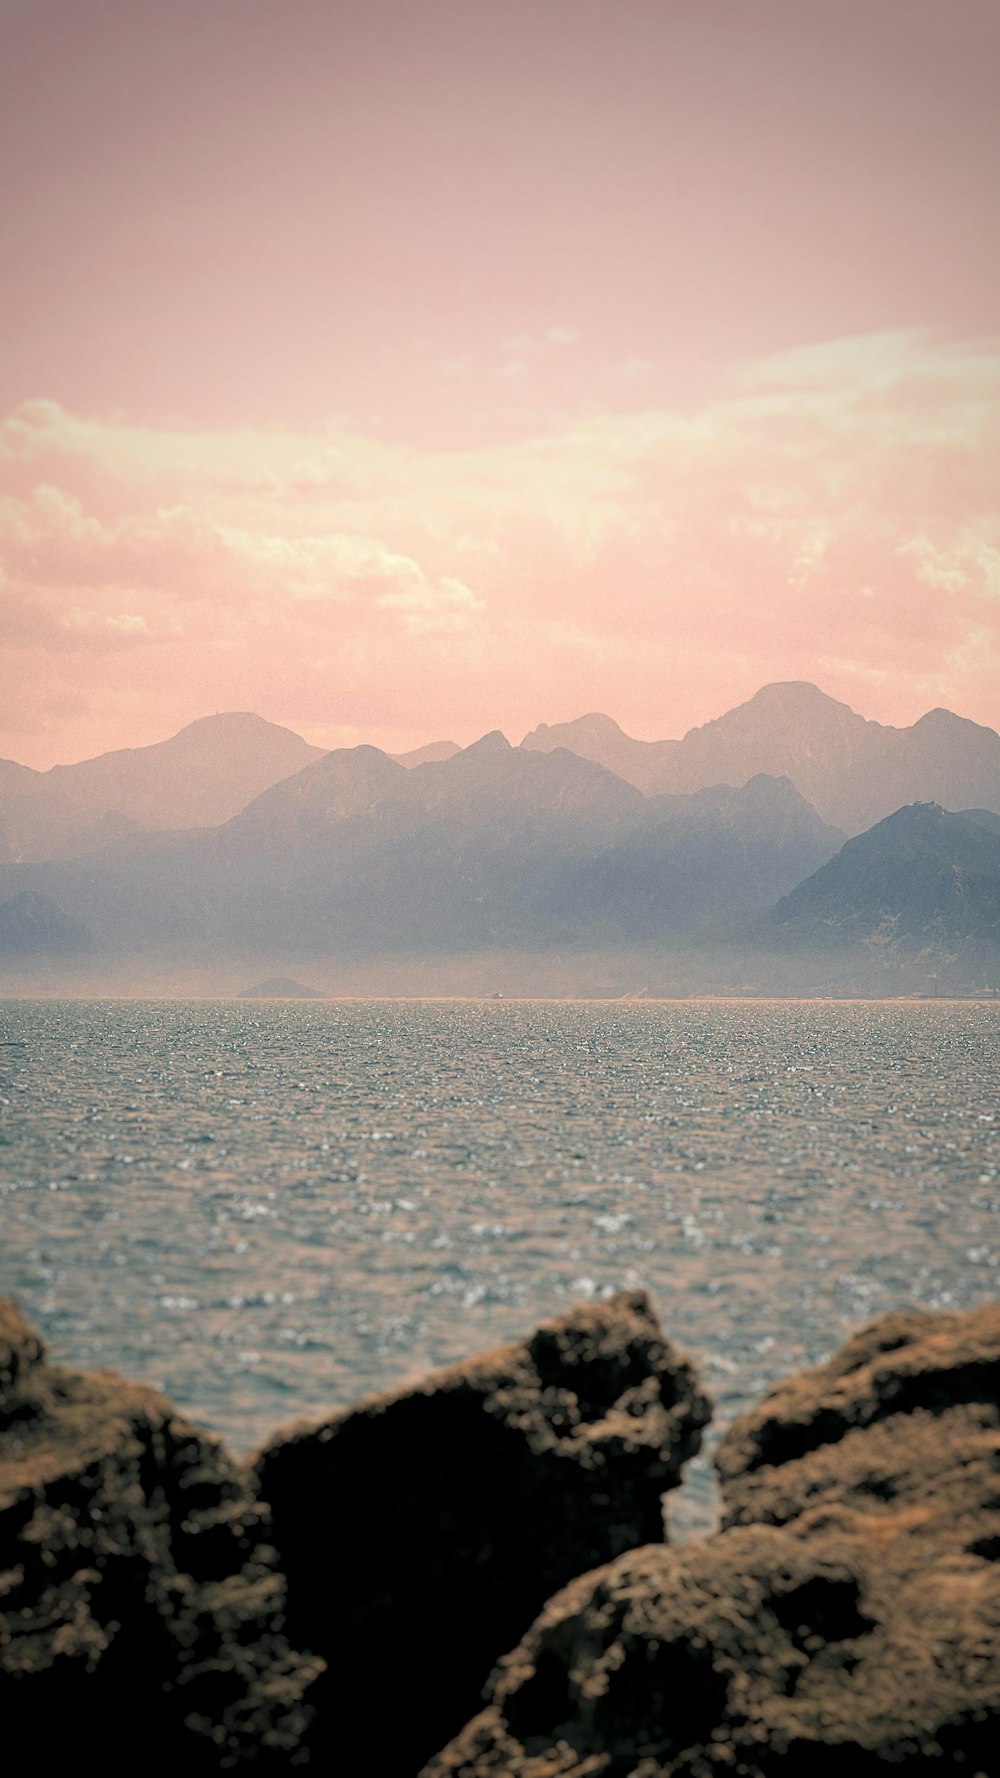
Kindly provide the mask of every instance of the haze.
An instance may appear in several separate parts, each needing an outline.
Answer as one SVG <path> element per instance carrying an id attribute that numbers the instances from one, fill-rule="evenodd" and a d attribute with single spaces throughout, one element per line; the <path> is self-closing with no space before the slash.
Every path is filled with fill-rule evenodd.
<path id="1" fill-rule="evenodd" d="M 1000 16 L 989 0 L 726 4 L 400 0 L 276 5 L 275 0 L 18 0 L 5 11 L 0 113 L 7 172 L 0 189 L 5 268 L 0 304 L 0 753 L 39 767 L 156 740 L 214 709 L 251 709 L 327 748 L 369 740 L 391 751 L 610 710 L 638 737 L 676 735 L 774 680 L 811 680 L 879 720 L 907 724 L 938 703 L 995 725 L 1000 577 L 1000 367 L 995 172 L 1000 156 L 996 79 Z"/>

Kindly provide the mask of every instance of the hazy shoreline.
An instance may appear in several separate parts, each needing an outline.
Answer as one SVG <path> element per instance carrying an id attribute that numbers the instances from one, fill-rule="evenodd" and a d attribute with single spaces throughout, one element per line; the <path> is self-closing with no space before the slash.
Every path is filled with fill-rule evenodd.
<path id="1" fill-rule="evenodd" d="M 37 1002 L 64 1002 L 208 1004 L 293 1004 L 297 1005 L 394 1004 L 561 1005 L 643 1006 L 687 1004 L 694 1005 L 914 1005 L 943 1006 L 976 1004 L 1000 1006 L 1000 995 L 976 993 L 939 995 L 874 993 L 761 995 L 715 994 L 602 995 L 486 994 L 373 993 L 369 994 L 332 993 L 328 994 L 253 996 L 237 991 L 229 993 L 113 993 L 50 991 L 8 992 L 0 988 L 0 1006 Z"/>

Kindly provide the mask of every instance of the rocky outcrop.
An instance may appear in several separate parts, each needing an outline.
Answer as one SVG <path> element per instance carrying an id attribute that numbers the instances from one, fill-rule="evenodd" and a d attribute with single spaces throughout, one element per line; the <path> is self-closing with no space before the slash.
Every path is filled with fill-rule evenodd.
<path id="1" fill-rule="evenodd" d="M 0 1710 L 8 1754 L 20 1744 L 25 1765 L 40 1772 L 74 1769 L 84 1752 L 107 1774 L 171 1768 L 195 1775 L 249 1765 L 258 1771 L 285 1770 L 298 1762 L 309 1712 L 305 1697 L 320 1664 L 294 1653 L 283 1632 L 283 1584 L 268 1540 L 267 1514 L 219 1443 L 181 1419 L 161 1395 L 107 1373 L 76 1375 L 48 1365 L 41 1344 L 12 1303 L 0 1299 Z"/>
<path id="2" fill-rule="evenodd" d="M 904 1513 L 908 1530 L 961 1548 L 968 1517 L 1000 1510 L 1000 1303 L 966 1314 L 906 1312 L 890 1315 L 857 1333 L 828 1364 L 781 1381 L 754 1412 L 733 1423 L 716 1456 L 728 1524 L 767 1523 L 809 1530 L 838 1511 L 878 1520 L 882 1534 Z"/>
<path id="3" fill-rule="evenodd" d="M 107 1373 L 79 1375 L 53 1367 L 13 1304 L 0 1303 L 0 1704 L 9 1745 L 24 1745 L 38 1771 L 59 1770 L 86 1747 L 112 1777 L 152 1764 L 192 1773 L 300 1768 L 412 1778 L 424 1759 L 426 1778 L 841 1778 L 842 1773 L 995 1778 L 1000 1721 L 1000 1304 L 966 1315 L 896 1314 L 859 1333 L 830 1363 L 786 1381 L 726 1434 L 717 1457 L 725 1515 L 718 1535 L 674 1550 L 664 1543 L 661 1498 L 697 1445 L 708 1410 L 689 1365 L 665 1341 L 645 1296 L 631 1293 L 541 1326 L 532 1337 L 274 1440 L 250 1475 L 154 1392 Z"/>
<path id="4" fill-rule="evenodd" d="M 493 1675 L 488 1706 L 426 1770 L 431 1778 L 673 1778 L 833 1778 L 843 1773 L 995 1774 L 1000 1730 L 1000 1305 L 967 1316 L 895 1315 L 857 1336 L 831 1363 L 783 1384 L 725 1437 L 718 1458 L 727 1526 L 718 1536 L 678 1551 L 658 1547 L 637 1550 L 564 1588 Z"/>
<path id="5" fill-rule="evenodd" d="M 532 1337 L 279 1438 L 260 1456 L 258 1474 L 288 1579 L 288 1629 L 295 1642 L 325 1657 L 329 1669 L 316 1688 L 317 1711 L 309 1744 L 315 1764 L 406 1778 L 473 1713 L 496 1654 L 511 1644 L 550 1594 L 581 1570 L 664 1536 L 661 1497 L 698 1446 L 709 1408 L 686 1361 L 666 1342 L 645 1296 L 634 1292 L 542 1325 Z M 372 1694 L 385 1700 L 376 1716 L 356 1702 Z"/>

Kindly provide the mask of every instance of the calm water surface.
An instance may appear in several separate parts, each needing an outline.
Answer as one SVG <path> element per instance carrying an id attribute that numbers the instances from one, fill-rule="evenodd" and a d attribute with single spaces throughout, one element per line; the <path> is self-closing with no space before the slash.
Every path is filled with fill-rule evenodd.
<path id="1" fill-rule="evenodd" d="M 245 1450 L 289 1417 L 322 1410 L 530 1328 L 536 1317 L 628 1285 L 649 1288 L 669 1334 L 698 1355 L 724 1421 L 784 1372 L 828 1354 L 851 1325 L 902 1304 L 967 1307 L 997 1293 L 1000 1261 L 1000 1008 L 986 1004 L 721 1004 L 61 1002 L 0 1003 L 0 1289 L 18 1296 L 61 1358 L 155 1380 L 192 1414 Z"/>

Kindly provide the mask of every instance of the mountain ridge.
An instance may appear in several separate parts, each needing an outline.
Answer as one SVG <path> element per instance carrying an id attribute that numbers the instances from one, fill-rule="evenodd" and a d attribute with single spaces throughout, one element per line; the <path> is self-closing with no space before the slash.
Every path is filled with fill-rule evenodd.
<path id="1" fill-rule="evenodd" d="M 716 782 L 739 784 L 758 773 L 789 778 L 824 819 L 852 834 L 862 831 L 897 808 L 915 800 L 934 800 L 952 807 L 979 804 L 1000 813 L 1000 734 L 938 706 L 905 729 L 870 721 L 805 680 L 767 684 L 743 704 L 687 732 L 681 740 L 640 741 L 628 736 L 612 718 L 593 712 L 572 722 L 540 726 L 523 737 L 522 746 L 533 751 L 563 745 L 599 761 L 649 794 L 686 793 Z"/>
<path id="2" fill-rule="evenodd" d="M 167 946 L 263 947 L 305 956 L 346 949 L 398 951 L 593 941 L 667 942 L 711 917 L 735 917 L 762 910 L 836 851 L 844 836 L 823 823 L 788 780 L 710 789 L 689 797 L 651 799 L 604 768 L 564 749 L 539 754 L 513 747 L 496 730 L 448 760 L 407 769 L 371 747 L 336 750 L 266 791 L 224 825 L 196 832 L 134 834 L 123 845 L 83 858 L 6 870 L 11 888 L 42 892 L 117 953 Z"/>
<path id="3" fill-rule="evenodd" d="M 904 806 L 861 835 L 848 840 L 838 853 L 778 902 L 759 931 L 781 945 L 836 947 L 850 945 L 885 954 L 938 956 L 951 963 L 959 957 L 1000 960 L 1000 818 L 984 822 L 981 811 L 951 813 L 930 802 Z"/>
<path id="4" fill-rule="evenodd" d="M 207 827 L 228 819 L 267 786 L 300 770 L 323 753 L 290 730 L 248 712 L 229 712 L 196 719 L 165 740 L 145 747 L 114 750 L 74 764 L 57 766 L 14 779 L 0 765 L 0 831 L 7 856 L 14 862 L 73 856 L 99 848 L 130 831 Z"/>
<path id="5" fill-rule="evenodd" d="M 630 736 L 613 717 L 594 711 L 569 722 L 537 725 L 519 743 L 522 752 L 547 753 L 561 748 L 604 768 L 648 796 L 689 794 L 721 784 L 740 787 L 755 776 L 787 777 L 828 824 L 856 834 L 910 801 L 934 800 L 951 809 L 976 805 L 1000 814 L 1000 734 L 938 705 L 903 729 L 864 718 L 807 680 L 768 683 L 742 704 L 686 732 L 679 740 L 642 741 Z M 251 712 L 227 712 L 195 719 L 165 741 L 106 753 L 44 772 L 0 759 L 0 861 L 16 862 L 75 856 L 123 841 L 128 832 L 214 827 L 234 817 L 265 791 L 325 757 L 325 750 Z M 382 756 L 410 772 L 441 764 L 469 751 L 450 740 Z M 507 739 L 494 730 L 471 745 L 507 749 Z"/>

